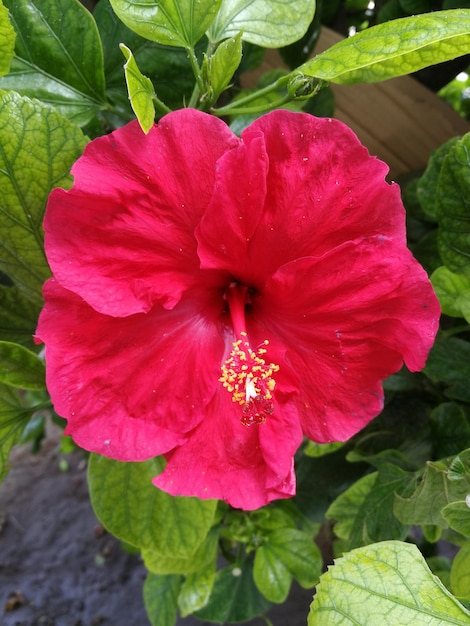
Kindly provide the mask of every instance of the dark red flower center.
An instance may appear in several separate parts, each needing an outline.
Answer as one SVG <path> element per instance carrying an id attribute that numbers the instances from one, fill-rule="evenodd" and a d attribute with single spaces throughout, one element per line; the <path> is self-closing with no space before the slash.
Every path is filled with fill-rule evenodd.
<path id="1" fill-rule="evenodd" d="M 274 410 L 273 393 L 275 385 L 273 374 L 279 370 L 279 366 L 275 364 L 266 362 L 265 357 L 269 343 L 266 339 L 262 345 L 255 350 L 251 347 L 246 329 L 245 314 L 245 307 L 249 300 L 249 291 L 247 287 L 236 283 L 232 283 L 226 293 L 226 298 L 229 305 L 234 332 L 236 339 L 233 343 L 230 355 L 221 367 L 222 375 L 219 380 L 232 396 L 232 401 L 238 403 L 242 408 L 241 423 L 246 426 L 265 423 L 267 416 L 272 414 Z"/>

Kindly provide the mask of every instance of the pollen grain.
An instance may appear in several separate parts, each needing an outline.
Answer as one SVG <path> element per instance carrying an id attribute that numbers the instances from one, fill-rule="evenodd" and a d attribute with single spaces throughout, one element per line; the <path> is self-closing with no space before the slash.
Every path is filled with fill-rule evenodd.
<path id="1" fill-rule="evenodd" d="M 246 426 L 265 423 L 267 417 L 273 413 L 274 409 L 273 393 L 276 383 L 272 375 L 280 370 L 278 365 L 271 363 L 266 363 L 264 356 L 267 352 L 266 346 L 270 345 L 266 339 L 261 346 L 255 352 L 251 347 L 246 332 L 241 332 L 238 340 L 234 342 L 230 356 L 221 366 L 222 376 L 218 379 L 232 396 L 232 401 L 239 404 L 242 408 L 241 423 Z"/>

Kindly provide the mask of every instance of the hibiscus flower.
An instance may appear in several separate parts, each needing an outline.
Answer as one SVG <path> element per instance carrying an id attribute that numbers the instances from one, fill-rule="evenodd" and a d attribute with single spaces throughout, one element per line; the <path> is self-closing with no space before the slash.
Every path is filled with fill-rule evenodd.
<path id="1" fill-rule="evenodd" d="M 74 184 L 70 190 L 55 189 L 49 199 L 45 220 L 45 248 L 54 275 L 44 286 L 45 302 L 36 336 L 46 344 L 47 384 L 57 412 L 68 421 L 66 431 L 81 447 L 122 461 L 142 461 L 163 453 L 168 465 L 153 483 L 170 494 L 223 499 L 235 507 L 253 509 L 295 493 L 294 455 L 305 436 L 317 442 L 347 441 L 381 411 L 383 404 L 382 380 L 406 364 L 411 371 L 422 369 L 438 327 L 439 307 L 427 276 L 406 247 L 404 213 L 398 185 L 386 183 L 387 165 L 369 155 L 352 131 L 339 121 L 279 110 L 257 119 L 237 138 L 222 120 L 187 108 L 167 115 L 145 136 L 136 121 L 90 143 L 72 169 Z"/>

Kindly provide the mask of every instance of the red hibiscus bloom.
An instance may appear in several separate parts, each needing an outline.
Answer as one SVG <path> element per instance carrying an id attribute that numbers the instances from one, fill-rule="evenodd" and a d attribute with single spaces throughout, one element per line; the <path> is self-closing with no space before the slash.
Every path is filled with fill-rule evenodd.
<path id="1" fill-rule="evenodd" d="M 67 431 L 81 447 L 123 461 L 141 461 L 163 453 L 168 461 L 165 471 L 154 479 L 156 485 L 172 494 L 224 499 L 235 507 L 253 509 L 295 493 L 293 457 L 304 435 L 320 443 L 349 439 L 381 411 L 383 400 L 381 380 L 399 369 L 404 361 L 412 371 L 422 368 L 438 327 L 439 306 L 425 273 L 406 248 L 403 207 L 398 186 L 385 182 L 386 164 L 370 156 L 352 132 L 338 121 L 278 110 L 257 120 L 238 139 L 221 120 L 188 108 L 167 115 L 144 136 L 136 122 L 91 142 L 72 170 L 76 181 L 70 190 L 55 189 L 50 196 L 45 221 L 47 255 L 54 275 L 44 286 L 45 304 L 36 334 L 46 345 L 48 387 L 57 412 L 68 420 Z"/>

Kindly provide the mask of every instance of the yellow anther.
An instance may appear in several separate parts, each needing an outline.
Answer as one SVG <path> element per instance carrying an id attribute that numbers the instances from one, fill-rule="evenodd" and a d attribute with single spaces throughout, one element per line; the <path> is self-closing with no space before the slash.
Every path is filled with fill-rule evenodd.
<path id="1" fill-rule="evenodd" d="M 267 416 L 274 412 L 273 393 L 276 383 L 272 377 L 274 373 L 279 371 L 279 366 L 273 363 L 267 364 L 261 356 L 267 353 L 266 348 L 259 348 L 255 353 L 246 339 L 246 331 L 239 334 L 243 338 L 233 342 L 233 348 L 229 358 L 222 365 L 222 376 L 218 379 L 232 396 L 232 401 L 244 406 L 241 421 L 244 425 L 260 424 L 265 422 Z M 265 340 L 262 345 L 266 346 L 270 343 Z"/>

